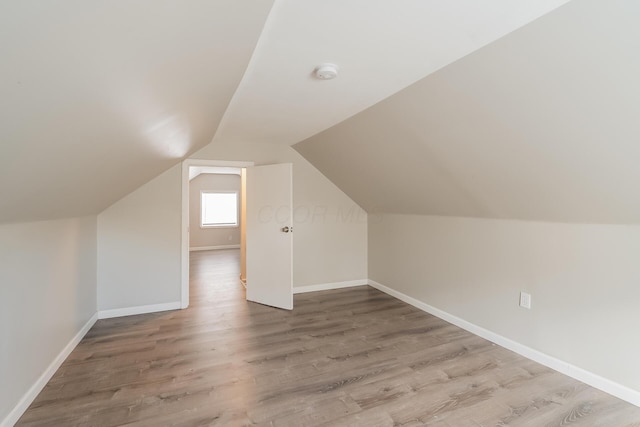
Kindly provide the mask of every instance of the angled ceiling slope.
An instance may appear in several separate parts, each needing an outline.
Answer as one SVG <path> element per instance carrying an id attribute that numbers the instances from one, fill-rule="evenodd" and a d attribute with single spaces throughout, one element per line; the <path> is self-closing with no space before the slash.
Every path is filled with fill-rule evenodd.
<path id="1" fill-rule="evenodd" d="M 213 140 L 224 143 L 246 141 L 275 143 L 292 145 L 355 114 L 452 62 L 526 24 L 567 2 L 567 0 L 407 0 L 399 1 L 343 0 L 277 0 L 246 73 Z M 313 68 L 323 62 L 336 62 L 339 67 L 339 77 L 330 81 L 320 81 L 312 77 Z"/>
<path id="2" fill-rule="evenodd" d="M 637 192 L 640 179 L 640 86 L 637 79 L 640 74 L 640 3 L 622 0 L 608 1 L 583 0 L 572 2 L 536 21 L 422 80 L 350 119 L 294 146 L 304 156 L 369 212 L 448 215 L 567 222 L 610 223 L 640 223 L 640 197 Z"/>
<path id="3" fill-rule="evenodd" d="M 1 2 L 0 7 L 0 180 L 0 222 L 26 221 L 95 214 L 174 164 L 181 158 L 209 143 L 247 66 L 274 0 L 230 0 L 200 1 L 138 0 L 125 2 L 64 0 L 45 2 L 28 0 Z"/>

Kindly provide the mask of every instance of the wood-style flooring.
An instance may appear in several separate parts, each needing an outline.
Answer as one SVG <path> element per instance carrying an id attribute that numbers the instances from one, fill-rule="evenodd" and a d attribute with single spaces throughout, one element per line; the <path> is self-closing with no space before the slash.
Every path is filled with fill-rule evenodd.
<path id="1" fill-rule="evenodd" d="M 191 304 L 190 309 L 98 321 L 18 422 L 19 426 L 246 426 L 484 426 L 640 426 L 640 409 L 517 355 L 367 286 L 295 295 L 295 309 L 290 312 L 246 302 L 238 277 L 238 250 L 191 253 Z"/>

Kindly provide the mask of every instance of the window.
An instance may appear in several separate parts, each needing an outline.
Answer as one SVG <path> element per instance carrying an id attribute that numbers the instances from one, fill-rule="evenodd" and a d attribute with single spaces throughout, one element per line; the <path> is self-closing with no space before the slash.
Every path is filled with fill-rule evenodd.
<path id="1" fill-rule="evenodd" d="M 235 192 L 201 192 L 201 227 L 238 227 L 238 194 Z"/>

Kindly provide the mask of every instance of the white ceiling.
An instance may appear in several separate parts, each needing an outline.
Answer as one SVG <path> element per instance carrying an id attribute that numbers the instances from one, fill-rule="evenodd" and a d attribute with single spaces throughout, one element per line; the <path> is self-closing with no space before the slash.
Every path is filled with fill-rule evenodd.
<path id="1" fill-rule="evenodd" d="M 0 222 L 36 220 L 97 213 L 176 163 L 179 159 L 209 143 L 245 70 L 272 5 L 272 0 L 139 0 L 123 1 L 101 0 L 61 0 L 51 1 L 22 0 L 0 2 L 0 179 Z"/>
<path id="2" fill-rule="evenodd" d="M 362 0 L 277 0 L 270 15 L 246 73 L 227 111 L 214 140 L 223 142 L 252 141 L 292 144 L 323 130 L 353 115 L 450 63 L 524 25 L 563 4 L 569 0 L 404 0 L 400 1 Z M 340 66 L 339 76 L 335 80 L 323 81 L 312 78 L 313 68 L 323 62 L 334 62 Z"/>
<path id="3" fill-rule="evenodd" d="M 0 1 L 0 222 L 26 221 L 95 214 L 214 139 L 218 141 L 262 141 L 293 144 L 351 116 L 430 73 L 554 9 L 568 0 L 409 0 L 399 1 L 353 0 L 348 1 L 274 0 L 134 0 L 123 2 L 108 0 L 48 0 Z M 315 65 L 334 60 L 341 68 L 339 77 L 331 81 L 316 81 L 310 76 Z"/>
<path id="4" fill-rule="evenodd" d="M 224 174 L 241 175 L 241 168 L 229 167 L 218 167 L 196 166 L 189 166 L 189 181 L 193 180 L 201 174 Z"/>
<path id="5" fill-rule="evenodd" d="M 637 193 L 640 180 L 640 86 L 637 81 L 640 74 L 640 3 L 624 0 L 582 0 L 569 3 L 535 22 L 448 66 L 342 123 L 294 146 L 304 156 L 367 211 L 567 222 L 640 224 L 640 198 Z"/>

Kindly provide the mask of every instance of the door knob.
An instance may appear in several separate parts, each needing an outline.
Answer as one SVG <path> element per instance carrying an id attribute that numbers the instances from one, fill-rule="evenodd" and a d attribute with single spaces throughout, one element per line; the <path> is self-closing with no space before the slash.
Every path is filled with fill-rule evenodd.
<path id="1" fill-rule="evenodd" d="M 287 233 L 290 231 L 290 227 L 286 226 L 281 229 L 282 232 Z"/>

